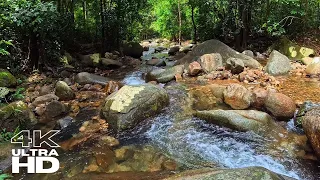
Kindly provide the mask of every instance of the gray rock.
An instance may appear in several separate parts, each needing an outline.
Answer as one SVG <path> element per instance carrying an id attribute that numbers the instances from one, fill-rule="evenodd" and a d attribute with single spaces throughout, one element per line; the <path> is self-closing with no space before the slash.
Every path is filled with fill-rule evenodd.
<path id="1" fill-rule="evenodd" d="M 288 73 L 291 69 L 291 67 L 290 60 L 286 56 L 275 50 L 270 54 L 270 57 L 267 64 L 265 68 L 265 71 L 271 75 L 275 75 L 273 76 L 280 75 L 284 75 Z"/>
<path id="2" fill-rule="evenodd" d="M 135 42 L 131 42 L 124 44 L 124 48 L 123 51 L 124 55 L 133 57 L 134 58 L 140 58 L 143 54 L 143 48 L 139 43 Z"/>
<path id="3" fill-rule="evenodd" d="M 242 52 L 244 54 L 250 57 L 254 58 L 254 55 L 253 51 L 249 50 L 246 50 Z"/>
<path id="4" fill-rule="evenodd" d="M 75 77 L 75 82 L 81 84 L 81 85 L 88 84 L 96 84 L 105 85 L 111 80 L 105 77 L 101 76 L 100 76 L 93 74 L 91 74 L 87 72 L 80 72 L 82 73 L 78 73 Z"/>
<path id="5" fill-rule="evenodd" d="M 239 74 L 244 71 L 245 66 L 242 60 L 237 58 L 229 58 L 226 63 L 226 69 L 231 70 L 232 74 Z"/>
<path id="6" fill-rule="evenodd" d="M 58 124 L 59 129 L 63 129 L 67 127 L 72 123 L 73 119 L 73 118 L 69 116 L 65 116 L 67 117 L 62 118 L 57 121 L 57 126 Z"/>
<path id="7" fill-rule="evenodd" d="M 75 94 L 73 90 L 69 87 L 67 83 L 63 81 L 58 81 L 55 86 L 55 96 L 56 94 L 59 98 L 59 100 L 66 101 L 73 100 L 75 98 Z"/>
<path id="8" fill-rule="evenodd" d="M 168 54 L 172 56 L 176 54 L 178 51 L 179 53 L 180 47 L 181 46 L 173 46 L 175 47 L 171 47 L 168 52 Z"/>
<path id="9" fill-rule="evenodd" d="M 169 98 L 167 92 L 163 89 L 158 86 L 150 84 L 144 84 L 146 85 L 130 86 L 125 86 L 121 88 L 118 92 L 114 93 L 107 97 L 103 106 L 102 111 L 102 115 L 108 122 L 113 129 L 120 131 L 132 128 L 140 122 L 145 119 L 154 115 L 158 113 L 165 107 L 169 104 Z"/>
<path id="10" fill-rule="evenodd" d="M 116 60 L 104 58 L 101 58 L 101 64 L 105 67 L 118 67 L 118 68 L 123 66 L 124 65 L 120 62 Z"/>
<path id="11" fill-rule="evenodd" d="M 147 73 L 146 78 L 146 80 L 147 82 L 152 81 L 157 81 L 159 83 L 166 83 L 174 79 L 176 74 L 182 74 L 184 70 L 184 66 L 183 65 L 179 65 L 177 66 L 176 66 L 164 69 L 156 69 L 151 71 Z"/>
<path id="12" fill-rule="evenodd" d="M 254 131 L 258 133 L 261 133 L 268 125 L 272 121 L 272 117 L 266 113 L 258 111 L 252 110 L 211 110 L 209 111 L 198 111 L 195 115 L 201 119 L 205 120 L 211 123 L 221 126 L 230 128 L 235 130 L 242 131 Z"/>
<path id="13" fill-rule="evenodd" d="M 190 63 L 191 62 L 197 60 L 197 58 L 205 54 L 219 53 L 222 56 L 223 60 L 223 64 L 225 65 L 227 59 L 232 58 L 237 58 L 241 59 L 246 67 L 255 68 L 261 68 L 261 64 L 256 60 L 250 57 L 236 51 L 225 44 L 217 40 L 208 40 L 197 46 L 183 58 L 179 60 L 180 64 Z"/>

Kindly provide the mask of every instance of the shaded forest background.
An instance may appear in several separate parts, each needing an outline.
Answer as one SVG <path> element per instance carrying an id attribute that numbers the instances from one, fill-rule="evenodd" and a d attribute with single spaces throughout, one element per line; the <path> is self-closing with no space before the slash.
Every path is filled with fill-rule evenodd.
<path id="1" fill-rule="evenodd" d="M 166 38 L 180 43 L 186 40 L 191 40 L 195 43 L 211 39 L 218 39 L 232 46 L 238 50 L 251 49 L 263 50 L 282 35 L 286 35 L 292 39 L 302 40 L 304 43 L 313 42 L 313 38 L 319 40 L 320 16 L 320 0 L 53 0 L 1 0 L 0 5 L 0 68 L 9 68 L 14 72 L 29 71 L 59 64 L 60 57 L 66 52 L 91 53 L 87 51 L 104 53 L 108 51 L 117 50 L 121 52 L 121 47 L 127 42 L 155 38 Z"/>

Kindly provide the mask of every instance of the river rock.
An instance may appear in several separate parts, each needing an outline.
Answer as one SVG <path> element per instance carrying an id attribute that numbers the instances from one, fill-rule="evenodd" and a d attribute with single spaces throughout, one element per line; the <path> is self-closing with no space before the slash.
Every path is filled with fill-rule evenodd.
<path id="1" fill-rule="evenodd" d="M 202 69 L 207 73 L 209 73 L 216 70 L 221 67 L 222 67 L 222 58 L 220 54 L 216 53 L 211 53 L 213 54 L 206 54 L 201 56 L 198 61 L 201 65 Z"/>
<path id="2" fill-rule="evenodd" d="M 235 130 L 242 131 L 254 131 L 258 133 L 262 132 L 268 125 L 272 120 L 272 117 L 266 113 L 258 111 L 252 110 L 211 110 L 209 111 L 197 111 L 195 115 L 201 119 L 205 120 L 211 123 L 221 126 L 230 128 Z"/>
<path id="3" fill-rule="evenodd" d="M 264 107 L 276 117 L 281 119 L 285 119 L 287 120 L 293 117 L 295 113 L 296 109 L 296 106 L 293 100 L 289 97 L 283 94 L 279 93 L 269 92 L 264 103 Z"/>
<path id="4" fill-rule="evenodd" d="M 105 67 L 116 67 L 118 68 L 123 66 L 124 65 L 120 62 L 116 60 L 105 58 L 101 58 L 101 64 Z"/>
<path id="5" fill-rule="evenodd" d="M 181 46 L 173 46 L 175 47 L 171 47 L 168 52 L 168 54 L 172 56 L 176 54 L 178 51 L 179 53 L 180 47 Z"/>
<path id="6" fill-rule="evenodd" d="M 123 51 L 124 55 L 133 57 L 134 58 L 140 58 L 143 54 L 143 48 L 139 43 L 135 42 L 131 42 L 124 44 L 124 46 Z"/>
<path id="7" fill-rule="evenodd" d="M 271 75 L 284 75 L 288 73 L 291 69 L 291 67 L 290 60 L 286 56 L 275 50 L 270 54 L 270 56 L 268 62 L 265 68 L 265 71 Z"/>
<path id="8" fill-rule="evenodd" d="M 258 109 L 261 109 L 264 105 L 264 103 L 268 95 L 268 91 L 262 88 L 257 88 L 255 89 L 254 89 L 252 93 L 253 95 L 253 99 L 252 106 Z"/>
<path id="9" fill-rule="evenodd" d="M 314 58 L 312 62 L 308 65 L 306 69 L 306 73 L 309 75 L 316 75 L 320 74 L 320 57 L 315 57 L 317 58 Z"/>
<path id="10" fill-rule="evenodd" d="M 166 51 L 166 48 L 161 46 L 159 46 L 155 48 L 155 53 L 164 51 L 165 49 Z"/>
<path id="11" fill-rule="evenodd" d="M 55 86 L 55 95 L 59 97 L 59 100 L 66 101 L 73 100 L 75 98 L 75 94 L 73 90 L 68 86 L 66 82 L 62 81 L 58 81 Z"/>
<path id="12" fill-rule="evenodd" d="M 320 108 L 320 104 L 316 103 L 313 103 L 309 101 L 304 102 L 301 106 L 300 106 L 298 111 L 296 115 L 295 121 L 295 125 L 299 127 L 303 127 L 300 125 L 302 125 L 303 117 L 304 117 L 306 113 L 315 108 L 318 107 Z"/>
<path id="13" fill-rule="evenodd" d="M 132 128 L 140 122 L 145 119 L 154 115 L 158 113 L 165 107 L 169 104 L 169 98 L 167 92 L 163 89 L 155 85 L 149 84 L 144 85 L 130 86 L 127 85 L 123 87 L 117 92 L 112 94 L 106 98 L 104 105 L 102 109 L 102 116 L 107 120 L 111 127 L 119 131 L 128 129 Z"/>
<path id="14" fill-rule="evenodd" d="M 195 61 L 191 63 L 190 63 L 188 67 L 188 74 L 192 76 L 194 76 L 198 74 L 202 69 L 200 64 L 196 61 Z"/>
<path id="15" fill-rule="evenodd" d="M 45 85 L 41 87 L 39 93 L 40 96 L 47 95 L 45 94 L 50 94 L 52 92 L 52 88 L 53 89 L 51 85 Z"/>
<path id="16" fill-rule="evenodd" d="M 3 69 L 0 69 L 0 87 L 13 87 L 17 85 L 17 81 L 15 77 L 8 71 Z"/>
<path id="17" fill-rule="evenodd" d="M 91 74 L 87 72 L 80 72 L 82 73 L 78 73 L 75 77 L 75 82 L 82 85 L 89 84 L 95 84 L 106 85 L 110 80 L 108 78 L 101 76 L 93 74 Z"/>
<path id="18" fill-rule="evenodd" d="M 57 100 L 60 98 L 54 94 L 45 94 L 47 95 L 40 96 L 35 99 L 30 106 L 30 107 L 34 108 L 41 104 L 43 104 L 48 103 L 52 101 Z"/>
<path id="19" fill-rule="evenodd" d="M 250 107 L 252 100 L 252 93 L 247 89 L 243 86 L 238 84 L 231 84 L 225 89 L 223 93 L 224 97 L 224 102 L 229 105 L 234 109 L 240 110 L 241 109 L 246 109 Z"/>
<path id="20" fill-rule="evenodd" d="M 98 53 L 93 53 L 95 54 L 81 55 L 79 54 L 78 56 L 80 60 L 82 65 L 86 66 L 90 66 L 97 67 L 100 63 L 100 54 Z"/>
<path id="21" fill-rule="evenodd" d="M 147 73 L 146 78 L 146 80 L 147 82 L 152 81 L 156 81 L 159 83 L 166 83 L 174 79 L 175 79 L 176 74 L 182 75 L 182 74 L 184 70 L 184 66 L 182 65 L 176 65 L 178 66 L 171 67 L 164 69 L 158 68 L 160 69 L 155 69 Z"/>
<path id="22" fill-rule="evenodd" d="M 58 101 L 55 100 L 49 103 L 45 106 L 45 109 L 41 117 L 40 118 L 39 122 L 44 124 L 49 122 L 53 120 L 61 115 L 65 114 L 69 112 L 69 107 L 66 105 Z"/>
<path id="23" fill-rule="evenodd" d="M 7 132 L 14 132 L 17 127 L 21 129 L 29 129 L 32 125 L 36 124 L 37 121 L 34 114 L 28 107 L 25 103 L 21 101 L 17 101 L 17 102 L 10 103 L 10 104 L 0 108 L 0 124 L 1 130 L 5 128 Z"/>
<path id="24" fill-rule="evenodd" d="M 229 58 L 226 63 L 226 68 L 227 70 L 231 70 L 232 74 L 239 74 L 244 71 L 245 66 L 242 60 L 237 58 Z"/>
<path id="25" fill-rule="evenodd" d="M 225 65 L 227 59 L 232 58 L 238 58 L 242 60 L 246 67 L 255 68 L 261 68 L 261 64 L 256 60 L 250 57 L 236 51 L 220 41 L 216 40 L 209 40 L 200 44 L 193 48 L 193 50 L 186 55 L 186 56 L 179 60 L 179 63 L 183 64 L 192 62 L 193 61 L 197 60 L 197 58 L 202 56 L 202 55 L 215 53 L 219 53 L 222 57 L 223 61 L 223 65 Z"/>
<path id="26" fill-rule="evenodd" d="M 249 168 L 231 169 L 205 169 L 191 170 L 176 174 L 168 178 L 165 179 L 168 180 L 290 180 L 290 178 L 283 177 L 262 167 L 247 167 Z"/>
<path id="27" fill-rule="evenodd" d="M 302 122 L 302 126 L 317 156 L 320 158 L 320 108 L 318 107 L 316 108 L 315 108 L 306 113 L 306 114 L 303 118 Z"/>
<path id="28" fill-rule="evenodd" d="M 160 67 L 161 66 L 165 66 L 166 64 L 163 58 L 158 59 L 160 58 L 152 58 L 152 59 L 147 61 L 146 64 L 149 65 Z"/>
<path id="29" fill-rule="evenodd" d="M 242 52 L 244 54 L 250 57 L 254 58 L 254 55 L 253 51 L 249 50 L 246 50 Z"/>

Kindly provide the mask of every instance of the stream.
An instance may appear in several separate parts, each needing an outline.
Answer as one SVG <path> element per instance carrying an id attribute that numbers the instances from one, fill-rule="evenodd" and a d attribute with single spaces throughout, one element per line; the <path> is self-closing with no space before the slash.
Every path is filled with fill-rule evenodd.
<path id="1" fill-rule="evenodd" d="M 150 118 L 139 124 L 136 128 L 129 132 L 125 132 L 117 136 L 122 147 L 127 146 L 141 146 L 156 149 L 156 153 L 160 153 L 178 163 L 179 170 L 195 169 L 208 167 L 213 168 L 240 168 L 256 166 L 260 166 L 282 175 L 297 179 L 306 180 L 316 180 L 320 175 L 320 169 L 318 164 L 314 161 L 306 160 L 302 160 L 291 156 L 282 149 L 272 149 L 268 148 L 269 143 L 279 141 L 270 137 L 263 137 L 252 132 L 238 132 L 211 124 L 192 116 L 193 110 L 191 106 L 192 97 L 189 93 L 190 84 L 186 83 L 181 83 L 173 82 L 163 86 L 167 91 L 170 98 L 170 105 L 163 110 L 163 112 L 155 117 Z M 62 153 L 59 159 L 65 166 L 59 173 L 69 177 L 81 172 L 83 167 L 89 164 L 92 159 L 89 154 L 94 149 L 91 144 L 86 144 L 82 150 L 78 150 L 67 153 Z M 142 66 L 140 70 L 128 73 L 121 82 L 127 85 L 135 85 L 144 84 L 143 74 L 149 69 Z M 32 178 L 51 179 L 56 178 L 43 175 L 36 175 Z M 30 179 L 29 175 L 24 174 L 18 179 Z M 143 166 L 137 159 L 136 165 L 137 166 Z M 294 127 L 287 125 L 289 131 Z M 154 49 L 150 49 L 150 53 L 153 53 Z M 145 52 L 145 56 L 150 55 Z"/>

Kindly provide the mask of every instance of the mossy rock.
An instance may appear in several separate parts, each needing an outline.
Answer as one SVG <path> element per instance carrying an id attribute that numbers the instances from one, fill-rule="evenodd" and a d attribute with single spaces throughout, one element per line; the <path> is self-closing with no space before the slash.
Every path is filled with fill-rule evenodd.
<path id="1" fill-rule="evenodd" d="M 17 80 L 9 71 L 2 69 L 0 69 L 0 87 L 12 87 L 17 85 Z"/>
<path id="2" fill-rule="evenodd" d="M 315 54 L 315 52 L 313 49 L 306 47 L 300 46 L 293 42 L 288 39 L 287 37 L 283 36 L 282 38 L 271 47 L 270 46 L 270 51 L 274 50 L 275 49 L 277 50 L 288 57 L 288 58 L 296 60 L 301 60 L 306 57 L 308 57 Z"/>
<path id="3" fill-rule="evenodd" d="M 0 127 L 4 128 L 8 131 L 13 132 L 19 125 L 20 129 L 28 129 L 33 125 L 35 124 L 37 120 L 36 119 L 34 114 L 28 107 L 25 103 L 21 101 L 17 101 L 10 104 L 1 108 L 0 111 Z"/>
<path id="4" fill-rule="evenodd" d="M 169 98 L 167 92 L 163 89 L 155 85 L 149 84 L 144 85 L 130 86 L 124 86 L 118 91 L 112 94 L 106 98 L 104 105 L 102 109 L 102 115 L 108 122 L 111 127 L 116 130 L 120 131 L 133 128 L 140 122 L 158 113 L 165 107 L 169 104 Z"/>

